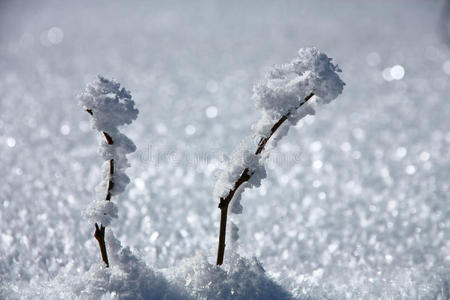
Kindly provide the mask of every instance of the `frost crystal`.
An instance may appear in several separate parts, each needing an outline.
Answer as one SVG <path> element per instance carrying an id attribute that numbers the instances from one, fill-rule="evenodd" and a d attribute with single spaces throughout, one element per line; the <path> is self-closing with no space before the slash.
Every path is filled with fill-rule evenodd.
<path id="1" fill-rule="evenodd" d="M 100 142 L 99 153 L 105 161 L 102 168 L 102 181 L 100 184 L 101 189 L 107 191 L 113 196 L 117 195 L 123 192 L 130 181 L 125 172 L 129 165 L 126 155 L 135 151 L 136 147 L 132 141 L 118 130 L 118 126 L 129 124 L 137 118 L 138 112 L 131 97 L 130 92 L 120 86 L 116 81 L 107 79 L 99 75 L 97 79 L 94 83 L 88 85 L 86 89 L 79 97 L 80 104 L 92 117 L 92 127 L 101 132 L 107 140 Z M 106 209 L 113 204 L 101 203 L 107 201 L 94 201 L 84 214 L 91 220 L 105 225 L 110 224 L 110 217 L 117 217 L 117 210 L 112 213 Z"/>

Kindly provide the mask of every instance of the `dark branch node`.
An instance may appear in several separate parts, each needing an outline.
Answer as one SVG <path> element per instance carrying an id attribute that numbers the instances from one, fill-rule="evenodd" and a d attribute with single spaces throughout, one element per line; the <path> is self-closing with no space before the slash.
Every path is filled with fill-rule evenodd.
<path id="1" fill-rule="evenodd" d="M 227 205 L 227 203 L 223 197 L 221 197 L 220 200 L 218 207 L 219 208 L 221 209 L 226 207 Z"/>
<path id="2" fill-rule="evenodd" d="M 112 138 L 108 133 L 104 132 L 103 133 L 108 144 L 111 145 L 113 144 L 113 140 Z"/>
<path id="3" fill-rule="evenodd" d="M 107 267 L 109 267 L 109 263 L 106 249 L 105 238 L 105 227 L 102 225 L 99 227 L 97 223 L 95 223 L 95 231 L 94 236 L 97 240 L 99 244 L 99 246 L 101 253 L 102 259 L 106 266 Z"/>

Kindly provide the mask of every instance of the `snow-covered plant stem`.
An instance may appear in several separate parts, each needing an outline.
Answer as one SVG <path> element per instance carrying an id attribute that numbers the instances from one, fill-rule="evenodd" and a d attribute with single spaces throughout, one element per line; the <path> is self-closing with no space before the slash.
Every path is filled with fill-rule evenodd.
<path id="1" fill-rule="evenodd" d="M 255 173 L 256 172 L 250 172 L 249 168 L 245 168 L 238 180 L 235 183 L 233 189 L 230 190 L 228 194 L 225 198 L 221 197 L 218 208 L 219 207 L 221 211 L 220 227 L 219 240 L 218 252 L 216 264 L 218 265 L 222 265 L 225 251 L 226 229 L 227 221 L 228 207 L 234 195 L 239 188 L 243 183 L 248 182 Z M 270 138 L 277 130 L 288 118 L 292 111 L 288 111 L 288 112 L 274 124 L 270 131 L 270 135 L 267 137 L 261 137 L 260 141 L 259 141 L 257 150 L 255 151 L 255 155 L 261 154 Z M 314 96 L 314 93 L 310 93 L 298 106 L 297 109 L 303 105 L 310 99 Z"/>
<path id="2" fill-rule="evenodd" d="M 310 101 L 319 104 L 326 104 L 335 99 L 342 91 L 344 84 L 337 74 L 340 70 L 337 66 L 331 63 L 331 59 L 315 48 L 300 49 L 296 58 L 287 64 L 276 66 L 266 75 L 265 81 L 255 86 L 253 98 L 257 106 L 262 112 L 262 117 L 253 127 L 256 135 L 261 137 L 254 155 L 246 149 L 239 149 L 233 154 L 228 167 L 221 175 L 215 187 L 215 194 L 220 198 L 219 207 L 221 214 L 217 260 L 215 264 L 219 265 L 223 264 L 225 249 L 228 208 L 232 202 L 232 212 L 240 214 L 242 210 L 240 199 L 241 194 L 245 188 L 258 187 L 265 176 L 264 160 L 268 157 L 267 148 L 273 148 L 282 137 L 287 134 L 290 125 L 294 125 L 306 115 L 315 113 Z"/>
<path id="3" fill-rule="evenodd" d="M 99 225 L 95 222 L 95 228 L 94 237 L 98 242 L 101 254 L 102 259 L 106 267 L 109 267 L 109 262 L 106 248 L 105 239 L 105 227 L 101 223 L 99 228 Z M 114 159 L 109 159 L 109 173 L 110 177 L 109 177 L 105 200 L 106 201 L 111 201 L 111 191 L 114 185 L 113 177 L 114 175 Z M 110 135 L 103 131 L 104 136 L 108 145 L 112 145 L 114 142 Z M 91 109 L 85 109 L 92 117 L 93 113 Z"/>
<path id="4" fill-rule="evenodd" d="M 134 107 L 134 103 L 129 92 L 123 88 L 120 88 L 120 84 L 114 81 L 98 76 L 98 80 L 87 87 L 84 93 L 79 96 L 80 103 L 83 107 L 92 117 L 92 124 L 93 128 L 101 132 L 106 141 L 101 143 L 99 151 L 105 161 L 103 168 L 103 179 L 100 186 L 101 190 L 106 189 L 106 195 L 103 200 L 94 200 L 84 214 L 95 224 L 95 230 L 94 237 L 98 242 L 102 259 L 106 267 L 109 267 L 109 263 L 105 240 L 105 230 L 112 218 L 117 218 L 117 208 L 111 200 L 113 196 L 117 195 L 123 192 L 130 180 L 124 171 L 129 165 L 125 154 L 134 152 L 136 148 L 133 142 L 119 131 L 117 127 L 124 124 L 129 124 L 137 118 L 138 110 Z"/>

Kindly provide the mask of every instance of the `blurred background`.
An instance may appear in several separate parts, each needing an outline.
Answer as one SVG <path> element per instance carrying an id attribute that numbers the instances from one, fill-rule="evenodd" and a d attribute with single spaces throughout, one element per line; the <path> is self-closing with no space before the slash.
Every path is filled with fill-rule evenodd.
<path id="1" fill-rule="evenodd" d="M 362 297 L 435 299 L 437 294 L 449 294 L 450 268 L 450 211 L 448 203 L 450 167 L 450 103 L 450 1 L 375 1 L 144 1 L 0 1 L 0 287 L 32 289 L 59 276 L 84 273 L 99 257 L 96 241 L 92 237 L 93 229 L 80 214 L 97 193 L 95 187 L 100 181 L 101 158 L 96 152 L 100 136 L 90 128 L 89 117 L 78 105 L 76 97 L 97 74 L 118 80 L 132 94 L 140 113 L 137 120 L 123 130 L 137 144 L 137 152 L 130 156 L 130 186 L 117 200 L 120 215 L 112 227 L 124 245 L 128 245 L 154 268 L 175 268 L 198 252 L 214 263 L 219 223 L 218 199 L 211 197 L 217 173 L 243 138 L 252 139 L 250 126 L 260 117 L 251 100 L 252 87 L 272 65 L 290 61 L 301 47 L 316 46 L 340 65 L 346 86 L 343 94 L 332 104 L 318 109 L 317 116 L 307 118 L 289 132 L 268 161 L 268 175 L 261 188 L 243 193 L 244 214 L 234 220 L 240 225 L 240 254 L 257 257 L 271 277 L 296 297 L 344 299 Z"/>

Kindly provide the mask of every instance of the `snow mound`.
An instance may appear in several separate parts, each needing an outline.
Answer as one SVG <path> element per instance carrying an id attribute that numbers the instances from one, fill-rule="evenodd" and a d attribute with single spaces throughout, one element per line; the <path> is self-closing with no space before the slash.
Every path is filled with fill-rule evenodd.
<path id="1" fill-rule="evenodd" d="M 185 262 L 173 279 L 186 288 L 195 299 L 278 299 L 292 299 L 290 293 L 285 290 L 271 279 L 267 275 L 260 262 L 255 258 L 248 259 L 240 256 L 235 253 L 231 253 L 227 258 L 228 263 L 226 269 L 219 267 L 208 262 L 206 257 L 199 255 Z"/>
<path id="2" fill-rule="evenodd" d="M 114 235 L 111 230 L 107 230 L 106 237 L 106 242 L 108 247 L 111 263 L 111 267 L 105 269 L 103 265 L 97 264 L 93 265 L 90 270 L 75 283 L 72 286 L 73 294 L 80 299 L 166 299 L 186 299 L 187 295 L 181 290 L 171 283 L 160 273 L 155 271 L 149 267 L 127 247 L 122 247 L 121 243 Z"/>

